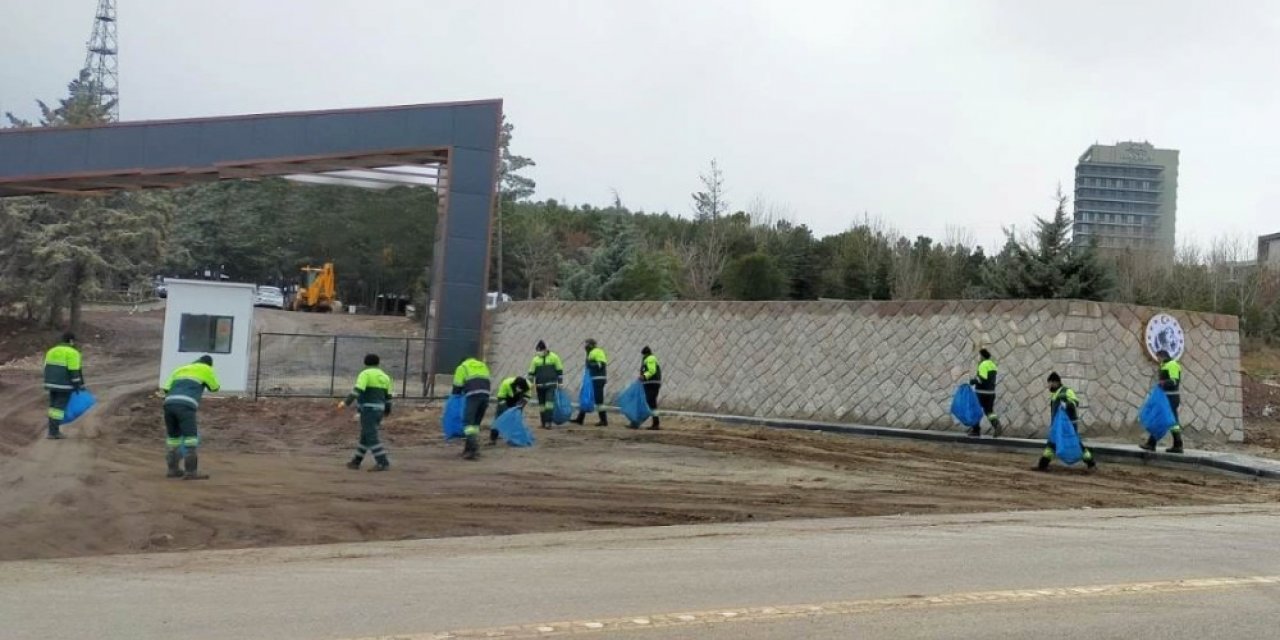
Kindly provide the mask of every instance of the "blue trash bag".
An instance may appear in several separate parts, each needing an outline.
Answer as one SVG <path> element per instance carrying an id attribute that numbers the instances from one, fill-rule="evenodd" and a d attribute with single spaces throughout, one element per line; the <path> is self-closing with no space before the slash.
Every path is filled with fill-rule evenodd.
<path id="1" fill-rule="evenodd" d="M 590 413 L 596 411 L 596 407 L 594 395 L 593 381 L 589 370 L 584 372 L 583 379 L 579 396 L 579 409 L 585 413 Z"/>
<path id="2" fill-rule="evenodd" d="M 637 381 L 629 385 L 617 399 L 618 408 L 631 424 L 638 425 L 642 423 L 650 417 L 651 413 L 646 400 L 643 385 Z"/>
<path id="3" fill-rule="evenodd" d="M 1153 439 L 1160 440 L 1165 436 L 1176 422 L 1168 399 L 1164 391 L 1157 385 L 1151 391 L 1139 412 L 1139 420 Z"/>
<path id="4" fill-rule="evenodd" d="M 535 439 L 525 423 L 522 410 L 517 408 L 512 408 L 507 410 L 493 422 L 493 427 L 510 446 L 517 447 L 528 447 L 534 445 Z"/>
<path id="5" fill-rule="evenodd" d="M 89 411 L 96 403 L 96 398 L 92 393 L 85 389 L 81 389 L 73 392 L 64 413 L 62 424 L 66 425 L 74 421 Z"/>
<path id="6" fill-rule="evenodd" d="M 557 425 L 562 425 L 566 423 L 572 418 L 573 406 L 569 396 L 562 388 L 557 387 L 555 392 L 554 403 L 552 414 L 552 422 Z"/>
<path id="7" fill-rule="evenodd" d="M 1055 455 L 1064 464 L 1071 465 L 1081 461 L 1083 457 L 1083 446 L 1077 432 L 1068 416 L 1065 408 L 1060 407 L 1055 414 L 1050 427 L 1049 440 L 1053 443 Z"/>
<path id="8" fill-rule="evenodd" d="M 978 400 L 977 395 L 973 388 L 966 383 L 958 386 L 952 400 L 950 412 L 963 425 L 970 428 L 978 426 L 984 416 L 984 412 Z"/>
<path id="9" fill-rule="evenodd" d="M 450 396 L 444 406 L 442 423 L 444 436 L 446 440 L 464 437 L 464 423 L 465 397 L 458 394 Z"/>

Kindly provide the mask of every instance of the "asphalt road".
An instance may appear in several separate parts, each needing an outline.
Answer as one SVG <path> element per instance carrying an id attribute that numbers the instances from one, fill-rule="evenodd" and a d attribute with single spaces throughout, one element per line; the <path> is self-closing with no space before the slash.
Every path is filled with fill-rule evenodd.
<path id="1" fill-rule="evenodd" d="M 570 631 L 600 638 L 772 638 L 777 637 L 946 638 L 1269 637 L 1280 620 L 1280 506 L 1261 506 L 986 514 L 799 521 L 751 525 L 690 526 L 224 552 L 179 553 L 0 564 L 0 622 L 3 638 L 214 638 L 345 639 L 398 635 L 403 638 L 536 636 Z"/>

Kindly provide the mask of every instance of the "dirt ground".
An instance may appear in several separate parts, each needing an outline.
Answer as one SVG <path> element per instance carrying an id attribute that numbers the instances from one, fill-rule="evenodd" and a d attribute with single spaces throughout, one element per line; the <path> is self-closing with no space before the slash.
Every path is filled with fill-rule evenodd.
<path id="1" fill-rule="evenodd" d="M 21 358 L 0 367 L 0 521 L 0 560 L 171 550 L 225 548 L 790 518 L 1034 509 L 1256 502 L 1280 500 L 1280 486 L 1214 475 L 1127 465 L 1106 465 L 1096 474 L 1060 467 L 1048 475 L 1030 471 L 1034 456 L 975 451 L 936 445 L 718 425 L 703 421 L 668 419 L 660 432 L 588 427 L 539 431 L 537 446 L 527 449 L 488 447 L 478 463 L 459 461 L 460 444 L 441 441 L 437 406 L 400 407 L 384 426 L 394 468 L 388 473 L 354 472 L 343 467 L 355 444 L 357 426 L 350 414 L 338 414 L 330 401 L 212 398 L 202 408 L 202 467 L 213 476 L 209 481 L 191 482 L 164 479 L 160 401 L 150 395 L 156 380 L 161 314 L 95 314 L 90 320 L 107 339 L 86 346 L 86 375 L 101 405 L 57 442 L 40 439 L 44 401 L 38 389 L 39 362 Z M 307 314 L 274 314 L 260 324 L 280 331 L 313 321 Z M 374 319 L 377 331 L 413 331 L 387 319 Z M 328 318 L 319 322 L 349 325 L 363 320 Z"/>

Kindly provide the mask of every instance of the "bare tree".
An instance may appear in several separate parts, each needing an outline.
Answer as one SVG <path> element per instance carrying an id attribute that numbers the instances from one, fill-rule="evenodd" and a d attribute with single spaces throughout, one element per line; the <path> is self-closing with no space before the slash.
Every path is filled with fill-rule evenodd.
<path id="1" fill-rule="evenodd" d="M 554 231 L 542 217 L 534 215 L 526 218 L 523 227 L 512 241 L 512 255 L 518 262 L 520 271 L 527 283 L 527 299 L 534 299 L 536 291 L 546 291 L 553 283 L 560 260 Z"/>
<path id="2" fill-rule="evenodd" d="M 673 248 L 675 254 L 680 259 L 682 271 L 682 283 L 681 292 L 683 299 L 708 300 L 714 298 L 714 289 L 728 262 L 728 253 L 727 248 L 720 234 L 713 231 L 684 242 Z"/>

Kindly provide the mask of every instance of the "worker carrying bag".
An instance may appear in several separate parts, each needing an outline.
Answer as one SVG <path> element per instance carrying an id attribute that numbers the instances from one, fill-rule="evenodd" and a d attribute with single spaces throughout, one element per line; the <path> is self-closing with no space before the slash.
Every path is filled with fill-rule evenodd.
<path id="1" fill-rule="evenodd" d="M 617 399 L 618 408 L 632 426 L 641 424 L 651 416 L 651 411 L 648 406 L 644 391 L 643 385 L 638 381 L 630 384 Z"/>
<path id="2" fill-rule="evenodd" d="M 73 392 L 64 411 L 64 417 L 62 421 L 62 425 L 69 424 L 85 414 L 96 404 L 96 399 L 93 394 L 86 389 L 80 389 Z"/>
<path id="3" fill-rule="evenodd" d="M 1139 420 L 1152 438 L 1158 441 L 1164 437 L 1176 422 L 1171 406 L 1165 393 L 1161 387 L 1156 384 L 1139 410 Z"/>
<path id="4" fill-rule="evenodd" d="M 579 396 L 579 410 L 585 413 L 590 413 L 596 411 L 596 405 L 594 395 L 593 380 L 589 370 L 584 371 L 583 379 Z"/>
<path id="5" fill-rule="evenodd" d="M 1067 465 L 1075 464 L 1083 459 L 1084 449 L 1075 427 L 1068 416 L 1065 407 L 1060 407 L 1055 414 L 1050 428 L 1049 439 L 1053 446 L 1055 454 L 1059 461 Z"/>
<path id="6" fill-rule="evenodd" d="M 552 421 L 557 425 L 562 425 L 566 423 L 571 419 L 573 410 L 572 402 L 568 394 L 561 388 L 557 385 L 554 396 L 554 404 L 552 414 Z"/>
<path id="7" fill-rule="evenodd" d="M 969 429 L 979 425 L 984 415 L 984 411 L 981 406 L 973 387 L 968 384 L 963 384 L 958 386 L 953 397 L 950 410 L 952 415 L 963 425 Z"/>

